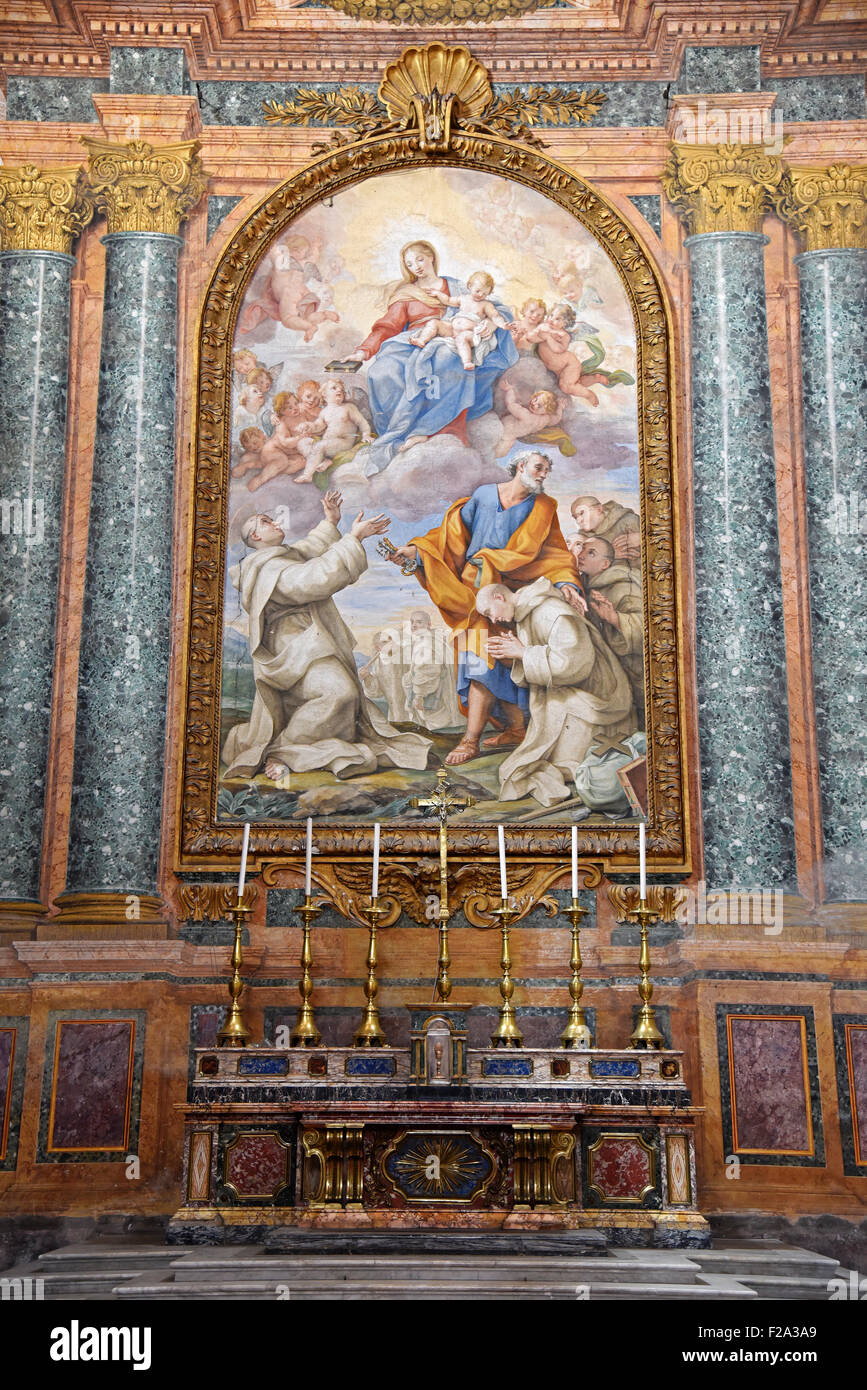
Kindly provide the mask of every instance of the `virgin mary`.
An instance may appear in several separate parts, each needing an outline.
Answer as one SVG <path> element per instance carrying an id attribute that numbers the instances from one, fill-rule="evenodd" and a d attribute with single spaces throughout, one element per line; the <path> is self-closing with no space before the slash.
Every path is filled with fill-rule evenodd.
<path id="1" fill-rule="evenodd" d="M 389 293 L 386 311 L 349 360 L 370 361 L 368 384 L 370 406 L 377 439 L 357 456 L 367 475 L 382 471 L 396 453 L 439 433 L 450 433 L 466 444 L 466 421 L 480 417 L 492 409 L 494 384 L 503 371 L 518 360 L 518 352 L 507 330 L 495 327 L 496 343 L 473 372 L 465 370 L 452 339 L 437 337 L 421 349 L 410 341 L 430 319 L 452 317 L 458 310 L 443 305 L 433 291 L 453 297 L 466 291 L 466 286 L 456 278 L 439 275 L 437 251 L 428 241 L 412 241 L 401 250 L 402 279 Z M 512 319 L 511 311 L 494 300 L 503 318 Z"/>

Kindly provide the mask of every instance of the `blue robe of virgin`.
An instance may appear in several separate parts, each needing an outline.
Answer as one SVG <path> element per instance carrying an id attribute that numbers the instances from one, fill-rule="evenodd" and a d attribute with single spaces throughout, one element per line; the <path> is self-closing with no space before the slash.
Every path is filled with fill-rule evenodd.
<path id="1" fill-rule="evenodd" d="M 468 421 L 478 418 L 493 409 L 493 388 L 500 375 L 520 357 L 510 332 L 495 326 L 496 344 L 474 371 L 465 370 L 453 340 L 437 337 L 420 349 L 408 340 L 421 329 L 417 326 L 389 338 L 370 361 L 367 380 L 371 412 L 377 439 L 363 453 L 364 472 L 369 476 L 383 470 L 406 439 L 414 435 L 432 436 L 447 427 L 466 409 Z M 444 277 L 452 296 L 467 293 L 465 284 L 451 277 Z M 507 307 L 493 300 L 500 314 L 509 321 L 514 317 Z M 459 309 L 451 305 L 442 318 L 453 318 Z"/>

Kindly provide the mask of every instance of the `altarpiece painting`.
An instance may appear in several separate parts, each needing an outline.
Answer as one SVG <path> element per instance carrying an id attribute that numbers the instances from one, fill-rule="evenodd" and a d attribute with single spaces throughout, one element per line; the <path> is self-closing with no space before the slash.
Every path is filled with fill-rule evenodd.
<path id="1" fill-rule="evenodd" d="M 407 136 L 363 140 L 328 153 L 277 192 L 236 233 L 205 295 L 200 342 L 195 539 L 182 863 L 216 862 L 235 847 L 243 820 L 254 822 L 256 853 L 284 865 L 299 852 L 299 826 L 310 815 L 336 857 L 363 850 L 375 821 L 388 823 L 393 853 L 419 851 L 428 833 L 413 800 L 429 792 L 438 766 L 472 803 L 452 817 L 456 849 L 490 856 L 498 823 L 507 824 L 511 849 L 554 861 L 577 821 L 584 855 L 612 863 L 634 858 L 637 819 L 648 818 L 651 845 L 668 864 L 685 861 L 676 613 L 670 329 L 661 286 L 635 233 L 581 180 L 509 140 L 464 136 L 437 156 Z"/>

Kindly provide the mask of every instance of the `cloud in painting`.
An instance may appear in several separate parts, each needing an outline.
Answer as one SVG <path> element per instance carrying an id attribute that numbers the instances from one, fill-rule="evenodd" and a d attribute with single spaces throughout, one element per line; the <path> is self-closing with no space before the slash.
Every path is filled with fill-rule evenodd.
<path id="1" fill-rule="evenodd" d="M 397 519 L 412 521 L 447 506 L 458 498 L 467 496 L 484 483 L 503 481 L 507 474 L 492 461 L 486 461 L 478 448 L 469 447 L 450 435 L 438 435 L 394 457 L 382 472 L 369 479 L 361 479 L 353 462 L 335 471 L 332 482 L 343 491 L 345 517 L 362 509 L 368 514 L 384 511 Z M 490 427 L 499 435 L 499 425 L 492 419 Z M 476 439 L 485 429 L 481 420 L 482 431 L 476 431 Z"/>

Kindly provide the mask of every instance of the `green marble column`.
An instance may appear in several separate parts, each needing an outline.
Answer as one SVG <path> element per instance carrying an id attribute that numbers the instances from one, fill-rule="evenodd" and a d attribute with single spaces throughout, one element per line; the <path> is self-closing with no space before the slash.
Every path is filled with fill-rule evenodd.
<path id="1" fill-rule="evenodd" d="M 768 195 L 761 177 L 781 177 L 777 161 L 677 146 L 670 164 L 666 192 L 684 210 L 692 235 L 687 238 L 691 293 L 691 380 L 695 570 L 695 640 L 705 881 L 709 888 L 794 886 L 796 877 L 786 674 L 774 452 L 761 221 Z"/>
<path id="2" fill-rule="evenodd" d="M 0 172 L 0 509 L 0 912 L 7 922 L 26 927 L 46 911 L 40 900 L 40 876 L 51 710 L 66 438 L 71 274 L 76 260 L 69 252 L 73 235 L 91 215 L 80 197 L 80 169 L 2 168 Z"/>
<path id="3" fill-rule="evenodd" d="M 812 659 L 823 843 L 824 894 L 834 899 L 867 901 L 867 854 L 865 838 L 867 811 L 867 759 L 864 752 L 867 723 L 867 168 L 790 169 L 779 211 L 799 230 L 807 249 L 795 259 L 799 276 L 805 475 L 809 556 Z"/>
<path id="4" fill-rule="evenodd" d="M 204 191 L 194 143 L 142 150 L 92 141 L 89 177 L 108 219 L 103 322 L 81 648 L 66 893 L 58 900 L 61 922 L 153 921 L 159 918 L 158 862 L 165 753 L 165 719 L 170 644 L 177 314 L 177 258 L 182 242 L 177 232 L 182 216 Z"/>

